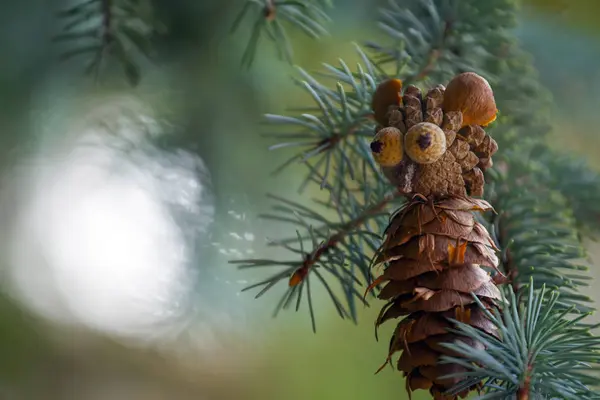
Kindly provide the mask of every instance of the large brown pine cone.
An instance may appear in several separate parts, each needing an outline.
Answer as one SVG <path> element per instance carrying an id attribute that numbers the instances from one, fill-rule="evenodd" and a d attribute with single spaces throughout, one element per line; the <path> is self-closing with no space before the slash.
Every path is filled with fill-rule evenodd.
<path id="1" fill-rule="evenodd" d="M 403 351 L 397 365 L 407 378 L 407 387 L 410 391 L 418 389 L 429 389 L 435 399 L 451 399 L 456 397 L 443 397 L 443 393 L 459 382 L 460 378 L 440 379 L 445 375 L 466 370 L 458 365 L 439 364 L 438 359 L 443 354 L 453 355 L 450 351 L 441 347 L 439 343 L 468 339 L 445 331 L 452 325 L 446 318 L 454 318 L 494 335 L 494 325 L 488 320 L 471 295 L 475 294 L 484 305 L 492 307 L 501 296 L 489 273 L 480 266 L 497 267 L 498 260 L 494 253 L 495 246 L 486 229 L 475 220 L 474 211 L 484 211 L 492 209 L 486 201 L 466 198 L 452 197 L 437 201 L 428 201 L 417 198 L 402 209 L 391 220 L 377 259 L 378 263 L 387 262 L 388 266 L 378 282 L 387 282 L 377 297 L 389 301 L 383 308 L 376 322 L 377 326 L 390 319 L 407 316 L 398 325 L 390 343 L 389 356 L 398 351 Z M 481 343 L 469 342 L 473 347 L 481 347 Z"/>

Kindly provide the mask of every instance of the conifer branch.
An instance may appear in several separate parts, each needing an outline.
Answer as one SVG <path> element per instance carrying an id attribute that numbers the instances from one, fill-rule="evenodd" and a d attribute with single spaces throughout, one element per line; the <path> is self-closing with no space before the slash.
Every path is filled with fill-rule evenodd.
<path id="1" fill-rule="evenodd" d="M 343 224 L 335 233 L 331 235 L 320 245 L 309 254 L 305 255 L 303 264 L 299 269 L 294 272 L 290 279 L 290 287 L 299 283 L 309 274 L 312 267 L 319 261 L 322 256 L 335 247 L 344 240 L 346 236 L 353 234 L 373 217 L 382 213 L 391 201 L 395 200 L 401 196 L 397 191 L 386 196 L 375 204 L 362 211 L 357 217 Z"/>
<path id="2" fill-rule="evenodd" d="M 439 44 L 431 47 L 426 58 L 426 63 L 412 76 L 405 82 L 408 84 L 421 81 L 428 77 L 435 68 L 439 60 L 443 55 L 447 39 L 451 32 L 452 28 L 452 22 L 446 19 L 443 23 L 443 27 L 441 36 L 439 40 Z"/>
<path id="3" fill-rule="evenodd" d="M 296 116 L 275 115 L 271 114 L 266 115 L 267 123 L 295 129 L 284 133 L 278 132 L 267 136 L 286 140 L 269 148 L 277 150 L 301 147 L 307 147 L 306 151 L 295 154 L 276 169 L 277 174 L 294 162 L 300 162 L 307 166 L 308 172 L 300 187 L 300 193 L 312 182 L 317 182 L 322 189 L 327 189 L 343 205 L 345 195 L 349 193 L 348 185 L 362 180 L 369 193 L 374 191 L 367 189 L 386 186 L 380 178 L 381 173 L 370 155 L 369 141 L 374 127 L 370 106 L 372 93 L 376 85 L 373 74 L 377 74 L 373 66 L 361 50 L 357 47 L 358 54 L 364 56 L 365 66 L 358 65 L 354 74 L 342 59 L 338 68 L 324 64 L 326 78 L 337 80 L 333 90 L 320 82 L 304 70 L 298 69 L 301 79 L 296 79 L 297 84 L 307 92 L 313 99 L 315 106 L 301 112 Z"/>
<path id="4" fill-rule="evenodd" d="M 362 206 L 355 204 L 351 209 L 343 210 L 348 215 L 340 215 L 339 221 L 333 221 L 305 206 L 276 196 L 269 196 L 278 202 L 274 207 L 275 213 L 265 214 L 260 217 L 295 225 L 297 236 L 273 241 L 269 241 L 269 245 L 282 248 L 294 254 L 295 261 L 285 261 L 258 259 L 232 260 L 230 264 L 237 264 L 242 269 L 258 267 L 276 267 L 284 269 L 267 279 L 247 287 L 243 291 L 263 287 L 256 297 L 260 297 L 281 281 L 287 281 L 288 289 L 275 309 L 275 316 L 295 299 L 297 311 L 302 301 L 301 291 L 306 288 L 313 330 L 317 330 L 308 283 L 312 274 L 322 283 L 331 298 L 340 317 L 349 318 L 356 322 L 356 300 L 368 306 L 363 294 L 356 288 L 363 285 L 357 276 L 357 271 L 367 283 L 373 281 L 371 270 L 371 261 L 367 254 L 374 253 L 381 239 L 379 235 L 389 213 L 388 208 L 401 198 L 396 191 L 382 196 L 370 204 Z M 327 272 L 339 281 L 346 297 L 347 305 L 342 304 L 324 278 L 322 272 Z M 312 243 L 312 249 L 306 249 L 306 242 Z"/>
<path id="5" fill-rule="evenodd" d="M 443 363 L 459 363 L 468 369 L 466 375 L 485 382 L 486 395 L 481 399 L 504 398 L 542 398 L 597 399 L 596 391 L 600 381 L 594 375 L 600 368 L 600 338 L 592 335 L 590 329 L 581 325 L 587 314 L 581 314 L 573 318 L 567 317 L 571 310 L 562 308 L 559 304 L 560 295 L 554 291 L 548 291 L 544 285 L 536 285 L 531 281 L 525 286 L 526 296 L 517 295 L 511 290 L 506 291 L 501 311 L 485 312 L 501 333 L 499 338 L 476 329 L 462 322 L 454 321 L 458 328 L 453 332 L 482 341 L 487 347 L 483 350 L 474 349 L 463 342 L 442 345 L 457 353 L 461 357 L 447 356 L 443 358 Z M 462 387 L 456 387 L 451 393 L 459 392 Z"/>
<path id="6" fill-rule="evenodd" d="M 97 78 L 111 56 L 120 63 L 129 83 L 134 86 L 139 83 L 141 74 L 137 59 L 142 56 L 148 59 L 152 57 L 150 42 L 153 35 L 163 30 L 162 25 L 152 17 L 151 13 L 142 9 L 151 7 L 149 3 L 132 0 L 85 0 L 80 3 L 64 10 L 59 13 L 59 17 L 64 23 L 61 33 L 54 36 L 53 41 L 67 44 L 71 47 L 62 52 L 60 59 L 64 61 L 81 56 L 86 56 L 89 60 L 85 71 Z"/>
<path id="7" fill-rule="evenodd" d="M 270 41 L 274 44 L 280 58 L 290 63 L 293 59 L 293 53 L 286 26 L 294 27 L 310 37 L 317 39 L 327 34 L 324 24 L 331 20 L 325 10 L 331 7 L 331 2 L 327 0 L 301 0 L 297 1 L 279 0 L 245 0 L 245 4 L 240 10 L 230 28 L 230 33 L 235 33 L 246 19 L 248 14 L 254 11 L 251 34 L 242 57 L 242 66 L 248 68 L 252 66 L 254 62 L 261 36 L 266 35 Z"/>
<path id="8" fill-rule="evenodd" d="M 110 42 L 111 38 L 112 18 L 112 0 L 101 0 L 102 27 L 102 31 L 101 35 L 104 46 L 108 46 Z"/>
<path id="9" fill-rule="evenodd" d="M 536 153 L 543 167 L 537 170 L 540 181 L 547 182 L 548 186 L 558 189 L 568 202 L 568 208 L 572 210 L 577 221 L 577 226 L 583 235 L 592 236 L 596 235 L 600 229 L 600 174 L 592 170 L 585 160 L 560 153 L 545 146 L 540 145 L 533 149 L 532 153 Z"/>
<path id="10" fill-rule="evenodd" d="M 511 279 L 512 288 L 517 291 L 533 277 L 537 287 L 544 285 L 555 288 L 561 293 L 561 300 L 558 304 L 566 308 L 574 306 L 581 311 L 590 311 L 592 300 L 587 296 L 580 294 L 580 288 L 588 285 L 588 278 L 583 274 L 588 268 L 578 262 L 587 255 L 580 239 L 574 218 L 569 213 L 568 204 L 560 193 L 544 187 L 542 182 L 535 180 L 535 162 L 528 160 L 521 161 L 515 156 L 510 165 L 501 166 L 487 172 L 491 180 L 486 197 L 496 206 L 498 213 L 491 221 L 498 245 L 503 251 L 501 258 L 503 268 Z"/>

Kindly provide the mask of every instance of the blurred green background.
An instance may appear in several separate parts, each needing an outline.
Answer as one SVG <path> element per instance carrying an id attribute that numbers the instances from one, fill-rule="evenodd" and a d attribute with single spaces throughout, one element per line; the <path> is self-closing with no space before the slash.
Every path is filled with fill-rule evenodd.
<path id="1" fill-rule="evenodd" d="M 261 137 L 261 113 L 282 113 L 289 107 L 305 105 L 307 98 L 290 80 L 293 69 L 276 58 L 270 46 L 262 46 L 252 71 L 244 71 L 238 66 L 248 30 L 230 38 L 226 31 L 242 0 L 158 0 L 158 16 L 172 28 L 157 44 L 160 56 L 156 63 L 144 65 L 141 86 L 131 90 L 118 71 L 106 75 L 99 86 L 90 82 L 77 62 L 56 63 L 59 50 L 49 39 L 58 28 L 55 12 L 68 2 L 33 0 L 24 2 L 3 2 L 0 6 L 0 117 L 2 258 L 5 294 L 0 300 L 0 399 L 64 400 L 245 399 L 293 400 L 405 398 L 402 376 L 389 370 L 373 375 L 386 356 L 387 340 L 375 341 L 372 324 L 379 307 L 361 310 L 358 326 L 339 320 L 332 305 L 317 298 L 317 335 L 312 334 L 307 312 L 287 312 L 271 320 L 271 312 L 278 298 L 275 292 L 255 301 L 252 293 L 239 293 L 246 283 L 261 277 L 263 272 L 239 272 L 226 262 L 242 255 L 273 256 L 272 250 L 265 247 L 263 238 L 290 233 L 273 224 L 258 221 L 255 216 L 268 208 L 265 191 L 295 197 L 300 175 L 293 168 L 280 177 L 269 173 L 292 153 L 266 151 L 271 142 Z M 115 304 L 101 307 L 128 309 L 127 298 L 118 304 L 110 290 L 125 286 L 141 289 L 146 276 L 160 272 L 141 268 L 139 275 L 123 275 L 132 281 L 111 283 L 111 276 L 85 275 L 85 261 L 113 250 L 106 238 L 117 234 L 108 230 L 85 244 L 74 230 L 54 235 L 63 215 L 67 218 L 80 193 L 75 182 L 59 197 L 50 217 L 46 209 L 29 205 L 44 203 L 59 174 L 42 179 L 44 172 L 74 152 L 73 142 L 88 134 L 91 119 L 114 119 L 120 104 L 130 112 L 147 115 L 160 125 L 160 144 L 145 158 L 173 156 L 166 164 L 175 169 L 178 149 L 203 160 L 212 178 L 210 200 L 214 202 L 214 222 L 200 235 L 189 234 L 195 250 L 186 264 L 193 272 L 185 309 L 175 318 L 160 319 L 169 326 L 147 328 L 128 335 L 107 332 L 109 316 L 86 324 L 71 315 L 92 310 L 90 293 L 71 294 L 59 317 L 48 311 L 46 293 L 52 285 L 61 296 L 84 285 L 71 276 L 106 282 L 92 287 Z M 542 82 L 555 96 L 552 118 L 555 145 L 586 158 L 599 169 L 600 46 L 599 0 L 527 0 L 516 33 L 524 48 L 532 54 Z M 293 34 L 296 64 L 311 71 L 324 62 L 335 63 L 339 56 L 352 64 L 356 59 L 351 42 L 376 38 L 376 2 L 365 0 L 337 0 L 329 36 L 317 42 Z M 84 253 L 70 262 L 75 270 L 62 269 L 60 282 L 43 272 L 61 267 L 47 255 L 59 247 L 66 254 Z M 590 242 L 592 265 L 600 263 L 600 246 Z M 181 224 L 194 224 L 196 211 L 185 209 Z M 34 238 L 23 228 L 37 224 L 47 227 Z M 120 262 L 112 278 L 123 280 L 119 272 L 135 266 Z M 595 281 L 588 292 L 596 298 L 600 283 Z M 379 336 L 385 338 L 392 326 L 382 328 Z M 128 218 L 129 208 L 118 218 Z M 413 398 L 428 398 L 419 392 Z M 600 278 L 596 267 L 591 274 Z"/>

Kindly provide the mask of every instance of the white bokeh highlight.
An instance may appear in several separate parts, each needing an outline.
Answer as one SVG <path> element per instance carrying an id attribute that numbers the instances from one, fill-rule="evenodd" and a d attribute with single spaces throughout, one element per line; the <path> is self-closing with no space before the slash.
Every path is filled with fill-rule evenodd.
<path id="1" fill-rule="evenodd" d="M 202 258 L 196 243 L 209 233 L 214 214 L 208 171 L 196 155 L 184 151 L 168 152 L 153 146 L 149 139 L 160 132 L 160 127 L 141 105 L 130 100 L 112 99 L 70 125 L 67 142 L 41 148 L 34 160 L 35 168 L 24 168 L 18 183 L 28 182 L 12 232 L 7 275 L 16 296 L 36 312 L 55 321 L 83 325 L 89 328 L 120 337 L 143 340 L 160 335 L 161 329 L 181 330 L 181 322 L 194 316 L 187 315 L 194 307 L 189 304 L 197 283 L 194 262 Z"/>

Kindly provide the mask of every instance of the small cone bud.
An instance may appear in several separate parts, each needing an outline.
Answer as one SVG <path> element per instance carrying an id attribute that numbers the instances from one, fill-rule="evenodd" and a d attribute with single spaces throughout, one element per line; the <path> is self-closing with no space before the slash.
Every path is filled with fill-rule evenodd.
<path id="1" fill-rule="evenodd" d="M 388 112 L 391 106 L 400 106 L 402 97 L 401 95 L 402 85 L 402 81 L 398 79 L 391 79 L 383 82 L 377 87 L 372 99 L 372 108 L 376 122 L 383 126 L 388 126 Z"/>

